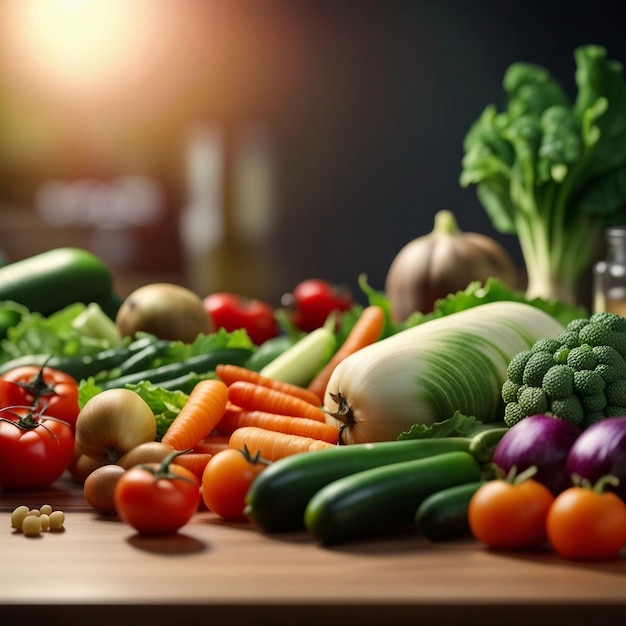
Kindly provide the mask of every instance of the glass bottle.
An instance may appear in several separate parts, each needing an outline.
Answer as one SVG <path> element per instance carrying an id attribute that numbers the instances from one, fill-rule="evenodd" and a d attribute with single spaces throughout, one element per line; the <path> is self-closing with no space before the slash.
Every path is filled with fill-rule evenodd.
<path id="1" fill-rule="evenodd" d="M 607 246 L 606 259 L 595 263 L 593 273 L 593 289 L 594 293 L 593 304 L 594 312 L 609 311 L 626 317 L 626 225 L 607 229 L 605 233 Z"/>

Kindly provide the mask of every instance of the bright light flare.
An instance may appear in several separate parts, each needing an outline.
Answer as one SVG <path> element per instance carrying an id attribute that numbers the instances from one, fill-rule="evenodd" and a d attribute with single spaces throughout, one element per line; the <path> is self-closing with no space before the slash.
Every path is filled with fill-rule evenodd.
<path id="1" fill-rule="evenodd" d="M 77 96 L 99 97 L 114 86 L 122 84 L 145 67 L 152 49 L 158 44 L 159 22 L 163 22 L 163 11 L 159 12 L 155 3 L 149 0 L 12 0 L 3 5 L 3 44 L 6 57 L 4 62 L 15 77 L 35 85 L 40 85 L 59 93 Z"/>

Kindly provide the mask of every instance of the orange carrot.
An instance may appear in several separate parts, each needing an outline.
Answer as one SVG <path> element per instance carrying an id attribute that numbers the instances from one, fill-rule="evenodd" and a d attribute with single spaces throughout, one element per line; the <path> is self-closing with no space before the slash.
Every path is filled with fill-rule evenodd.
<path id="1" fill-rule="evenodd" d="M 283 381 L 270 378 L 262 375 L 258 372 L 239 365 L 225 363 L 216 366 L 215 371 L 218 377 L 228 385 L 238 381 L 244 381 L 257 384 L 284 392 L 300 398 L 316 406 L 320 406 L 320 402 L 317 395 L 300 386 Z"/>
<path id="2" fill-rule="evenodd" d="M 205 453 L 213 455 L 222 450 L 228 448 L 229 438 L 230 434 L 216 434 L 212 433 L 201 440 L 193 447 L 192 451 L 196 453 Z"/>
<path id="3" fill-rule="evenodd" d="M 230 447 L 242 449 L 246 446 L 252 455 L 259 453 L 262 458 L 272 462 L 288 456 L 304 452 L 336 447 L 335 445 L 319 439 L 268 430 L 260 427 L 248 426 L 239 428 L 232 433 L 229 443 Z"/>
<path id="4" fill-rule="evenodd" d="M 224 382 L 218 379 L 205 379 L 196 384 L 183 407 L 168 427 L 162 438 L 162 442 L 167 443 L 177 450 L 185 450 L 194 448 L 202 439 L 211 433 L 221 418 L 225 410 L 228 398 L 228 388 Z"/>
<path id="5" fill-rule="evenodd" d="M 307 418 L 297 418 L 256 410 L 227 410 L 217 426 L 222 432 L 231 434 L 237 429 L 246 426 L 254 426 L 285 433 L 299 435 L 326 441 L 333 444 L 338 444 L 339 429 L 334 425 Z"/>
<path id="6" fill-rule="evenodd" d="M 199 452 L 191 451 L 193 452 L 186 452 L 176 457 L 173 462 L 189 470 L 201 480 L 205 468 L 208 462 L 213 455 L 209 453 Z"/>
<path id="7" fill-rule="evenodd" d="M 348 356 L 360 349 L 377 341 L 381 336 L 384 329 L 385 319 L 384 309 L 377 305 L 370 305 L 364 308 L 344 341 L 330 359 L 309 384 L 307 389 L 318 397 L 319 401 L 323 402 L 327 385 L 336 366 Z"/>
<path id="8" fill-rule="evenodd" d="M 322 422 L 326 422 L 326 416 L 321 406 L 315 406 L 293 395 L 257 384 L 244 381 L 237 381 L 228 386 L 228 400 L 233 404 L 243 409 L 254 410 L 260 410 L 278 414 L 312 419 Z"/>

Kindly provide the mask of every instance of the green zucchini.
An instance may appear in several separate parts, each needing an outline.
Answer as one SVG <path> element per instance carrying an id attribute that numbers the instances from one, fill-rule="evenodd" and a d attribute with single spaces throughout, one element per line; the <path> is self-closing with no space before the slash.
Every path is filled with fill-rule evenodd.
<path id="1" fill-rule="evenodd" d="M 170 381 L 192 372 L 200 374 L 215 370 L 216 365 L 224 363 L 231 363 L 239 365 L 243 365 L 252 352 L 248 348 L 226 348 L 204 354 L 196 355 L 187 359 L 132 373 L 109 380 L 103 381 L 98 383 L 102 390 L 114 388 L 120 388 L 146 381 L 156 385 L 162 382 Z"/>
<path id="2" fill-rule="evenodd" d="M 0 375 L 12 369 L 26 365 L 46 366 L 63 371 L 79 380 L 84 379 L 115 368 L 119 366 L 136 353 L 144 349 L 155 341 L 148 337 L 142 337 L 125 346 L 114 347 L 99 351 L 92 355 L 68 356 L 62 356 L 43 354 L 24 355 L 4 362 L 0 365 Z"/>
<path id="3" fill-rule="evenodd" d="M 112 294 L 113 280 L 110 270 L 100 259 L 87 250 L 71 247 L 62 247 L 52 249 L 0 267 L 0 301 L 7 300 L 16 302 L 26 307 L 31 311 L 47 316 L 75 302 L 109 302 Z"/>
<path id="4" fill-rule="evenodd" d="M 467 514 L 470 500 L 484 481 L 476 481 L 447 488 L 428 496 L 419 506 L 415 515 L 415 523 L 420 532 L 428 539 L 434 542 L 466 536 L 470 534 L 470 530 Z"/>
<path id="5" fill-rule="evenodd" d="M 304 524 L 304 512 L 309 501 L 315 493 L 333 481 L 363 470 L 399 462 L 429 457 L 452 451 L 468 451 L 471 439 L 459 437 L 436 439 L 420 439 L 357 444 L 286 457 L 268 466 L 255 480 L 247 493 L 245 515 L 260 528 L 267 532 L 289 531 L 302 529 Z"/>
<path id="6" fill-rule="evenodd" d="M 313 496 L 305 509 L 304 518 L 305 528 L 316 538 L 325 544 L 351 541 L 390 532 L 414 524 L 415 512 L 423 501 L 432 494 L 452 486 L 481 480 L 481 468 L 469 452 L 448 452 L 428 458 L 389 464 L 381 467 L 365 470 L 337 480 L 324 487 Z"/>

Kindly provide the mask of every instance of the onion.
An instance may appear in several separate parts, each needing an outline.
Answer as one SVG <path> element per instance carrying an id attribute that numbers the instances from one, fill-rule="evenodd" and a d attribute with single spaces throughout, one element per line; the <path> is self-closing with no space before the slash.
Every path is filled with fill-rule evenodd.
<path id="1" fill-rule="evenodd" d="M 103 391 L 89 399 L 79 413 L 76 423 L 76 445 L 81 453 L 104 464 L 117 462 L 121 456 L 140 444 L 154 440 L 156 436 L 156 421 L 153 413 L 148 404 L 137 394 L 131 390 L 115 388 Z"/>
<path id="2" fill-rule="evenodd" d="M 570 450 L 581 434 L 581 429 L 572 423 L 544 414 L 526 417 L 509 429 L 498 443 L 493 453 L 493 462 L 506 474 L 515 466 L 518 474 L 532 466 L 538 469 L 533 478 L 548 487 L 555 496 L 572 484 L 566 465 L 566 461 Z"/>
<path id="3" fill-rule="evenodd" d="M 608 475 L 614 476 L 619 480 L 619 484 L 615 486 L 608 484 L 607 489 L 615 492 L 626 501 L 626 416 L 617 416 L 603 419 L 589 426 L 577 440 L 570 450 L 566 462 L 567 471 L 571 475 L 576 474 L 594 484 L 601 478 Z"/>

